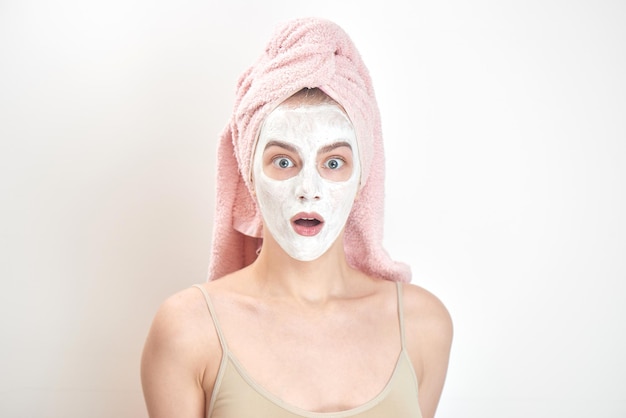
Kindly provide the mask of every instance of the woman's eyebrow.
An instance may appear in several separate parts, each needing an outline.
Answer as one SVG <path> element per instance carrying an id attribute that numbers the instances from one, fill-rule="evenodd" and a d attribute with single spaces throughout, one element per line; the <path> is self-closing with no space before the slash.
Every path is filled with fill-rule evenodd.
<path id="1" fill-rule="evenodd" d="M 280 147 L 287 150 L 291 152 L 297 153 L 298 149 L 294 146 L 288 143 L 282 141 L 276 140 L 271 140 L 266 144 L 265 149 L 266 150 L 273 146 Z M 343 147 L 347 147 L 352 150 L 351 144 L 345 141 L 342 141 L 330 144 L 323 147 L 319 150 L 319 153 L 326 153 L 338 148 Z"/>
<path id="2" fill-rule="evenodd" d="M 298 152 L 297 148 L 292 145 L 282 141 L 275 140 L 271 140 L 266 144 L 265 149 L 266 150 L 273 146 L 275 146 L 283 148 L 291 152 L 296 153 Z"/>
<path id="3" fill-rule="evenodd" d="M 326 153 L 331 151 L 337 148 L 344 147 L 348 147 L 351 151 L 352 149 L 351 145 L 347 142 L 343 141 L 340 142 L 338 142 L 327 145 L 323 147 L 319 150 L 319 153 Z"/>

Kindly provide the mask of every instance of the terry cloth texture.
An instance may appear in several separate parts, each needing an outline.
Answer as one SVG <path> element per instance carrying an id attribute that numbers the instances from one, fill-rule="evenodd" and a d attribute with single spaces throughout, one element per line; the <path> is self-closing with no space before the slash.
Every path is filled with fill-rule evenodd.
<path id="1" fill-rule="evenodd" d="M 411 272 L 408 265 L 393 261 L 382 246 L 384 216 L 384 152 L 379 111 L 369 72 L 353 42 L 344 30 L 333 22 L 320 18 L 299 18 L 287 22 L 276 29 L 264 52 L 251 67 L 240 76 L 237 87 L 235 103 L 231 119 L 221 134 L 217 155 L 216 205 L 208 280 L 216 279 L 248 265 L 254 261 L 262 241 L 262 218 L 252 193 L 253 189 L 250 179 L 252 157 L 260 128 L 265 117 L 283 101 L 303 88 L 319 88 L 343 106 L 355 127 L 362 167 L 361 189 L 345 227 L 344 247 L 349 264 L 370 275 L 394 281 L 410 282 Z"/>

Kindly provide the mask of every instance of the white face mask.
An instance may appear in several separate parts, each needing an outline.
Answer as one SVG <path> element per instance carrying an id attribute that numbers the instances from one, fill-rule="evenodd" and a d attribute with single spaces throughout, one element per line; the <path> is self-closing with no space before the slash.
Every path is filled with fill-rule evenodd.
<path id="1" fill-rule="evenodd" d="M 346 223 L 359 187 L 361 170 L 355 131 L 350 121 L 340 108 L 331 104 L 293 106 L 280 106 L 268 115 L 261 129 L 253 160 L 253 178 L 257 200 L 267 228 L 277 242 L 292 258 L 302 261 L 310 261 L 316 259 L 326 252 L 336 240 Z"/>

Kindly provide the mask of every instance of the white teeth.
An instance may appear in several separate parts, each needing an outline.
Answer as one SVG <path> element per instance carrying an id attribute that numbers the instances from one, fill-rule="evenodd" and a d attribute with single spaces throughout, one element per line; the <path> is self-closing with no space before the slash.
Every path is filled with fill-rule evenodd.
<path id="1" fill-rule="evenodd" d="M 310 221 L 316 219 L 314 218 L 301 218 L 304 220 Z"/>

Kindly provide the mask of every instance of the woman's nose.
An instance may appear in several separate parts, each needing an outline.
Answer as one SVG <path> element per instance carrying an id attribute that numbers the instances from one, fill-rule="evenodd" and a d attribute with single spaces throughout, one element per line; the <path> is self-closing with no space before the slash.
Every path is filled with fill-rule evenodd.
<path id="1" fill-rule="evenodd" d="M 303 168 L 299 176 L 301 180 L 296 188 L 296 195 L 299 200 L 319 200 L 321 197 L 321 177 L 314 166 L 307 168 Z"/>

